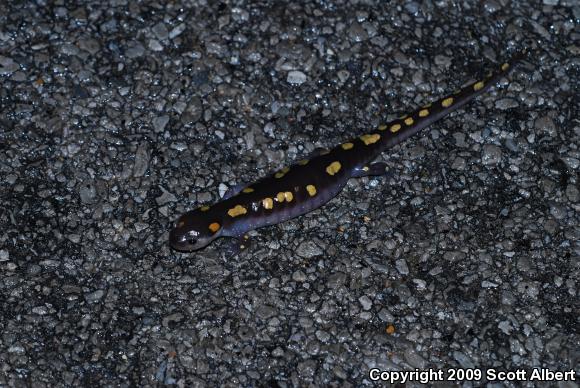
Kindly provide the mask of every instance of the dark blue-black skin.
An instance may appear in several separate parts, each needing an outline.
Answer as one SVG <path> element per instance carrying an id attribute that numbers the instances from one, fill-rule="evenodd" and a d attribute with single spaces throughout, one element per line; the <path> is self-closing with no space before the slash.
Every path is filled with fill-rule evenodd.
<path id="1" fill-rule="evenodd" d="M 246 232 L 265 226 L 279 223 L 304 214 L 320 207 L 338 194 L 343 188 L 349 179 L 369 175 L 379 175 L 385 171 L 385 164 L 371 162 L 381 153 L 398 144 L 438 120 L 461 107 L 493 86 L 512 69 L 518 57 L 511 62 L 501 65 L 499 69 L 480 81 L 475 82 L 433 103 L 418 109 L 412 113 L 378 127 L 372 132 L 350 140 L 327 151 L 318 151 L 308 159 L 300 161 L 271 175 L 246 186 L 231 190 L 222 200 L 210 206 L 204 206 L 186 213 L 179 217 L 169 236 L 170 245 L 175 249 L 181 251 L 191 251 L 201 249 L 219 237 L 230 237 L 241 238 Z"/>

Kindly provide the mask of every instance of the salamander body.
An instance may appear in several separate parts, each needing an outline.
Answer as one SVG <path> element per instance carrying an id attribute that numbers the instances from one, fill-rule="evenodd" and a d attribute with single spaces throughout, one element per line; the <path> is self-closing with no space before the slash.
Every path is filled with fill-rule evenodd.
<path id="1" fill-rule="evenodd" d="M 499 69 L 485 78 L 470 84 L 454 93 L 422 107 L 409 114 L 379 126 L 370 132 L 349 140 L 329 150 L 316 151 L 310 158 L 299 161 L 251 184 L 237 188 L 226 194 L 222 200 L 210 206 L 203 206 L 185 213 L 177 221 L 174 228 L 170 232 L 169 243 L 174 249 L 182 251 L 191 251 L 203 248 L 218 237 L 242 237 L 246 232 L 265 226 L 279 223 L 309 212 L 321 206 L 337 195 L 342 190 L 349 179 L 363 176 L 384 174 L 386 166 L 382 163 L 371 163 L 379 154 L 401 142 L 438 120 L 464 105 L 493 86 L 510 71 L 516 61 L 502 64 Z"/>

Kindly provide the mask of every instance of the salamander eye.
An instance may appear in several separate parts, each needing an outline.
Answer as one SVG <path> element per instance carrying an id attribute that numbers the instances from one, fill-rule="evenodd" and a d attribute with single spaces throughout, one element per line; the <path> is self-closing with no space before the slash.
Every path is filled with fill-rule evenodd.
<path id="1" fill-rule="evenodd" d="M 196 236 L 191 234 L 190 233 L 187 237 L 187 242 L 192 245 L 194 245 L 196 244 L 198 240 Z"/>

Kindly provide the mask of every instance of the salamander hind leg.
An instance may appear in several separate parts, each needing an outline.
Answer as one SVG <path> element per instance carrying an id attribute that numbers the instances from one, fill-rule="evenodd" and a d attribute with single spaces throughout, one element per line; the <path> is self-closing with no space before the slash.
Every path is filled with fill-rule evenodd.
<path id="1" fill-rule="evenodd" d="M 229 199 L 229 198 L 233 197 L 243 191 L 246 186 L 246 185 L 242 183 L 234 185 L 228 188 L 224 195 L 222 199 L 225 200 Z"/>
<path id="2" fill-rule="evenodd" d="M 250 240 L 248 235 L 242 235 L 244 236 L 229 238 L 225 245 L 225 249 L 224 249 L 226 257 L 228 260 L 242 252 L 242 251 L 247 249 L 250 245 Z"/>
<path id="3" fill-rule="evenodd" d="M 387 169 L 387 164 L 383 162 L 376 162 L 369 165 L 366 165 L 362 167 L 358 167 L 353 170 L 352 177 L 356 178 L 360 177 L 369 176 L 384 176 L 391 175 L 391 171 Z"/>

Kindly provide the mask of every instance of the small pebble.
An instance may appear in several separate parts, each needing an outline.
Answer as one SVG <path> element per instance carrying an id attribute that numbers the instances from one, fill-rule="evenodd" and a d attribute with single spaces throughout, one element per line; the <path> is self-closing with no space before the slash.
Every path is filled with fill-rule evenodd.
<path id="1" fill-rule="evenodd" d="M 287 76 L 287 82 L 291 84 L 295 84 L 298 85 L 302 84 L 307 81 L 306 80 L 306 76 L 303 72 L 299 71 L 290 71 Z"/>
<path id="2" fill-rule="evenodd" d="M 296 254 L 301 257 L 307 258 L 311 258 L 322 255 L 324 253 L 323 252 L 314 242 L 310 241 L 305 241 L 300 244 L 296 250 Z"/>
<path id="3" fill-rule="evenodd" d="M 152 122 L 154 130 L 158 133 L 163 132 L 165 128 L 169 121 L 169 116 L 165 115 L 154 118 Z"/>
<path id="4" fill-rule="evenodd" d="M 351 40 L 355 42 L 361 42 L 367 39 L 368 39 L 368 35 L 366 31 L 358 22 L 353 22 L 355 23 L 352 23 L 348 30 L 348 34 Z"/>
<path id="5" fill-rule="evenodd" d="M 86 302 L 93 303 L 98 302 L 104 295 L 105 291 L 100 289 L 86 294 L 85 295 L 85 299 L 88 301 Z"/>
<path id="6" fill-rule="evenodd" d="M 372 306 L 372 301 L 365 295 L 366 296 L 362 296 L 358 299 L 361 304 L 363 308 L 363 310 L 370 310 Z"/>
<path id="7" fill-rule="evenodd" d="M 396 267 L 399 273 L 403 275 L 408 275 L 409 273 L 409 269 L 407 265 L 407 262 L 403 259 L 399 259 L 397 260 L 396 261 Z"/>
<path id="8" fill-rule="evenodd" d="M 481 158 L 483 164 L 489 166 L 498 164 L 501 160 L 502 156 L 502 152 L 501 148 L 495 145 L 487 144 L 483 146 L 482 156 Z"/>

